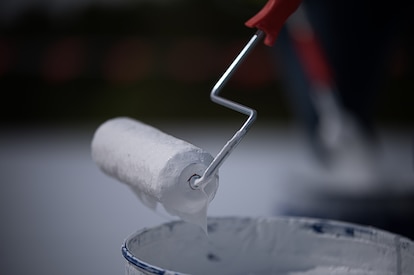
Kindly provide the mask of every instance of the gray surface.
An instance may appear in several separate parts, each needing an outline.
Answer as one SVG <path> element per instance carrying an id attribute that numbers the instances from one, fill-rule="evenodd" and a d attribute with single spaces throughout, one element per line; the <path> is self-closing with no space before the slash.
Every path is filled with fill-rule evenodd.
<path id="1" fill-rule="evenodd" d="M 162 213 L 155 213 L 144 207 L 126 186 L 102 174 L 91 160 L 89 144 L 97 124 L 89 127 L 3 129 L 0 139 L 0 212 L 1 221 L 0 242 L 0 274 L 124 274 L 124 261 L 120 252 L 121 244 L 126 237 L 138 229 L 166 222 L 174 218 Z M 220 169 L 220 188 L 211 205 L 209 215 L 221 215 L 267 216 L 283 213 L 286 205 L 302 207 L 313 203 L 301 191 L 308 182 L 323 182 L 324 176 L 320 167 L 313 160 L 298 130 L 273 123 L 268 125 L 255 125 L 239 146 Z M 397 194 L 405 193 L 413 189 L 414 179 L 412 171 L 412 131 L 385 129 L 383 135 L 385 166 L 391 169 L 400 183 Z M 166 124 L 162 123 L 153 126 L 202 147 L 215 155 L 224 143 L 240 126 L 236 123 L 218 126 L 200 121 L 197 126 L 187 123 Z M 369 190 L 359 192 L 357 183 L 353 190 L 353 194 L 369 194 L 371 190 L 384 189 L 384 186 L 370 185 Z M 324 183 L 307 186 L 317 193 L 324 193 Z M 336 188 L 331 188 L 330 194 L 335 193 Z"/>

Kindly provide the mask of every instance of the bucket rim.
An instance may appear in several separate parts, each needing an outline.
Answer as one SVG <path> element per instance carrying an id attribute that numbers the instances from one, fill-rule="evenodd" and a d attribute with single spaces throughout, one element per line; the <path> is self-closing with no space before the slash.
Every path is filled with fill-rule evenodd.
<path id="1" fill-rule="evenodd" d="M 127 247 L 127 241 L 125 241 L 122 246 L 121 250 L 124 257 L 130 264 L 152 274 L 165 275 L 188 275 L 190 274 L 180 273 L 176 272 L 162 268 L 156 266 L 148 263 L 136 257 L 131 253 Z M 137 235 L 141 232 L 146 231 L 147 230 L 141 230 L 136 232 Z"/>
<path id="2" fill-rule="evenodd" d="M 350 234 L 348 237 L 355 233 L 353 230 L 365 236 L 369 235 L 377 237 L 380 235 L 383 236 L 382 241 L 388 245 L 396 245 L 409 251 L 414 257 L 414 241 L 406 237 L 380 228 L 344 221 L 319 218 L 295 216 L 268 216 L 262 217 L 258 216 L 254 217 L 248 216 L 210 216 L 207 221 L 232 220 L 236 219 L 238 220 L 261 221 L 294 221 L 306 224 L 312 228 L 309 228 L 317 234 L 333 234 L 345 236 L 345 237 Z M 123 257 L 127 260 L 128 263 L 141 270 L 150 274 L 169 275 L 190 275 L 190 274 L 178 272 L 155 266 L 133 255 L 133 254 L 128 247 L 128 242 L 134 237 L 157 228 L 164 226 L 172 226 L 176 224 L 186 224 L 187 222 L 180 220 L 173 220 L 155 226 L 143 228 L 138 230 L 134 233 L 129 235 L 124 241 L 121 248 Z M 348 230 L 352 228 L 352 232 Z"/>

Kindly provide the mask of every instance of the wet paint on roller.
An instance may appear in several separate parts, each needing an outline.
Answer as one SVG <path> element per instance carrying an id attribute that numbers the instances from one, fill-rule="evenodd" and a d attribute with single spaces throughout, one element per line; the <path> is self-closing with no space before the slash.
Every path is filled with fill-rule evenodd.
<path id="1" fill-rule="evenodd" d="M 250 218 L 225 217 L 221 218 L 209 218 L 208 223 L 209 232 L 208 236 L 190 225 L 182 222 L 176 222 L 140 231 L 128 238 L 122 249 L 127 262 L 127 275 L 148 274 L 190 274 L 194 275 L 213 274 L 240 275 L 262 275 L 267 274 L 289 275 L 311 274 L 326 275 L 389 275 L 414 274 L 414 256 L 413 243 L 406 238 L 373 228 L 340 222 L 301 218 L 276 217 L 272 218 Z M 141 268 L 142 264 L 157 269 L 153 273 Z M 136 262 L 141 263 L 137 267 Z"/>
<path id="2" fill-rule="evenodd" d="M 212 161 L 213 157 L 205 151 L 191 144 L 164 133 L 155 128 L 133 119 L 124 117 L 109 120 L 102 124 L 95 133 L 92 143 L 92 158 L 105 173 L 128 185 L 145 205 L 152 209 L 156 209 L 158 203 L 162 204 L 166 211 L 173 215 L 178 216 L 188 222 L 199 225 L 205 232 L 207 227 L 206 217 L 209 203 L 214 197 L 218 187 L 218 176 L 214 175 L 203 188 L 195 190 L 190 187 L 189 180 L 194 174 L 201 175 Z"/>

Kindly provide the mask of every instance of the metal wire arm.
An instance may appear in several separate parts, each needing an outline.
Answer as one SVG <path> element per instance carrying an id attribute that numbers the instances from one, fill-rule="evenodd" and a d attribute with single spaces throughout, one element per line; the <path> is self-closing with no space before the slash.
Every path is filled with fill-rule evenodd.
<path id="1" fill-rule="evenodd" d="M 249 116 L 245 123 L 242 126 L 224 146 L 206 169 L 202 176 L 194 175 L 188 180 L 192 189 L 199 189 L 209 182 L 210 178 L 216 174 L 219 168 L 237 145 L 238 145 L 252 125 L 256 118 L 256 111 L 253 109 L 219 96 L 219 93 L 237 69 L 243 62 L 254 47 L 261 41 L 265 34 L 262 30 L 258 30 L 231 64 L 213 88 L 210 94 L 211 100 L 216 103 Z"/>

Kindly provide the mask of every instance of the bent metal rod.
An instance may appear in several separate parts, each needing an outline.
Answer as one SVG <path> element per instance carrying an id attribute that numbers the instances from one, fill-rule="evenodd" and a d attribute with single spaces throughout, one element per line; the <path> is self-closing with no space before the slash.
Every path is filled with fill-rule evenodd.
<path id="1" fill-rule="evenodd" d="M 210 99 L 214 102 L 228 108 L 246 115 L 248 115 L 248 118 L 242 126 L 224 146 L 210 164 L 201 176 L 196 174 L 191 177 L 188 181 L 192 189 L 199 189 L 205 186 L 209 182 L 210 178 L 216 174 L 219 168 L 234 149 L 240 142 L 249 130 L 256 118 L 256 110 L 219 96 L 221 90 L 256 45 L 262 40 L 265 35 L 264 31 L 258 30 L 252 37 L 228 68 L 211 90 Z"/>

